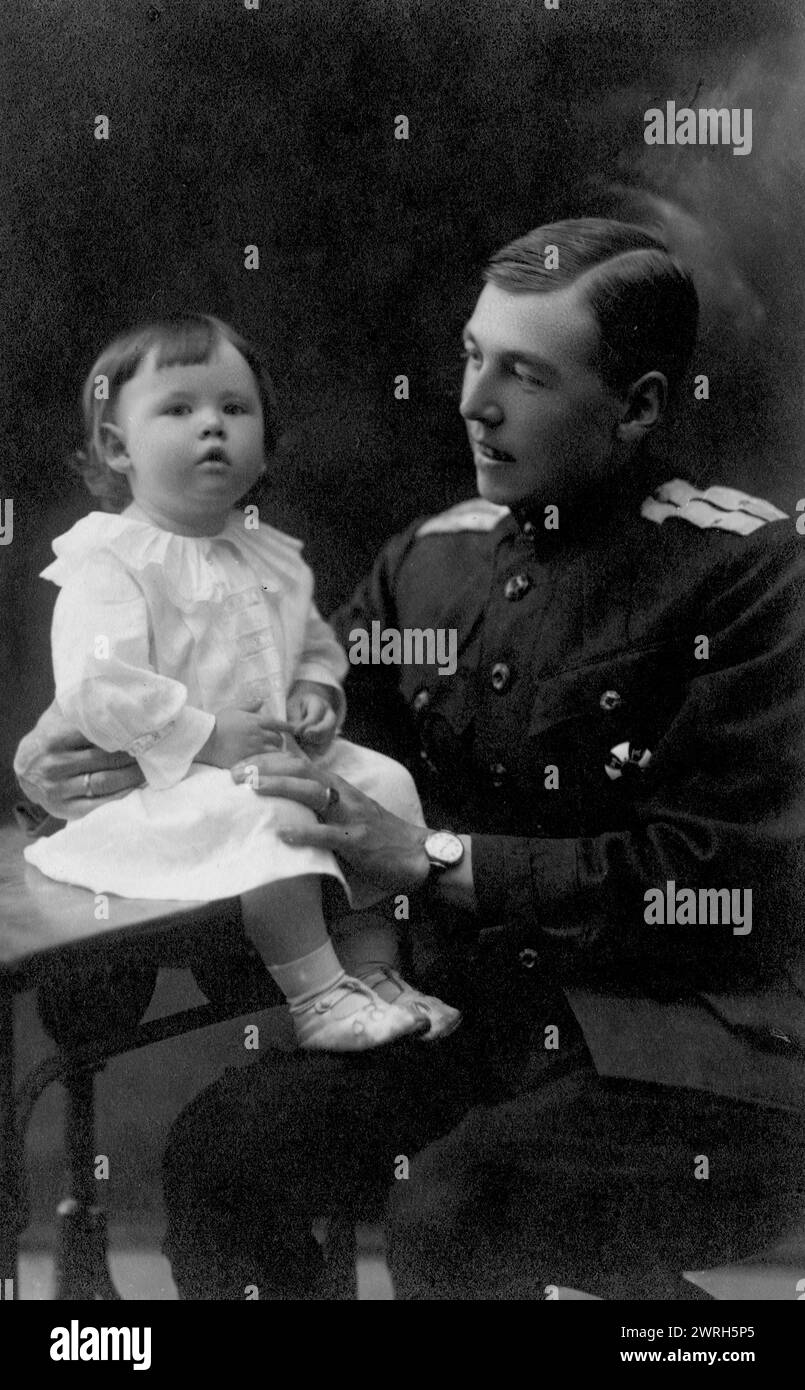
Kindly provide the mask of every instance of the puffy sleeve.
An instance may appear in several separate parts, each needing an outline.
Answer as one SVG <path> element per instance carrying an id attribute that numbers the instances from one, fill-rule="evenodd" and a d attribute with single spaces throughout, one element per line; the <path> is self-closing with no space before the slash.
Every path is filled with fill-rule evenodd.
<path id="1" fill-rule="evenodd" d="M 306 623 L 304 643 L 294 674 L 294 680 L 316 681 L 333 689 L 333 700 L 340 726 L 343 722 L 346 712 L 346 701 L 342 685 L 348 669 L 347 658 L 331 627 L 320 615 L 315 605 L 311 600 Z"/>
<path id="2" fill-rule="evenodd" d="M 227 534 L 260 579 L 263 589 L 276 597 L 285 632 L 291 683 L 304 680 L 318 683 L 331 688 L 340 726 L 346 714 L 346 699 L 341 686 L 348 669 L 347 658 L 331 626 L 321 616 L 313 600 L 315 578 L 302 556 L 302 542 L 261 521 L 258 531 L 249 530 L 238 516 Z"/>
<path id="3" fill-rule="evenodd" d="M 53 617 L 52 646 L 57 701 L 63 712 L 90 741 L 108 751 L 124 750 L 137 760 L 150 787 L 170 788 L 183 778 L 214 727 L 214 716 L 189 704 L 184 684 L 156 672 L 151 664 L 148 611 L 143 592 L 125 568 L 108 553 L 95 555 L 70 576 L 58 596 Z"/>

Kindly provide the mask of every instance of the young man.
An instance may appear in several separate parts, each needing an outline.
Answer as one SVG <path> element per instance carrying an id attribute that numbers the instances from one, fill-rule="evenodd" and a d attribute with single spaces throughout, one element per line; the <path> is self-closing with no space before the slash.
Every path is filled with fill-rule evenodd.
<path id="1" fill-rule="evenodd" d="M 391 1187 L 390 1260 L 399 1298 L 532 1299 L 563 1283 L 606 1297 L 685 1297 L 680 1273 L 749 1254 L 772 1238 L 802 1202 L 805 1012 L 800 984 L 805 764 L 805 569 L 794 524 L 775 507 L 724 487 L 702 493 L 678 480 L 658 490 L 645 444 L 682 377 L 695 340 L 697 303 L 690 277 L 644 229 L 592 219 L 542 227 L 496 254 L 466 331 L 463 404 L 480 499 L 416 524 L 391 541 L 335 623 L 346 646 L 355 630 L 457 629 L 458 665 L 451 677 L 428 665 L 354 667 L 349 695 L 412 761 L 435 837 L 398 821 L 340 781 L 336 805 L 313 764 L 297 754 L 266 755 L 257 790 L 296 797 L 328 817 L 305 838 L 328 846 L 397 893 L 420 890 L 421 907 L 443 937 L 466 1022 L 450 1041 L 357 1063 L 273 1055 L 216 1083 L 178 1121 L 166 1165 L 170 1252 L 181 1291 L 191 1297 L 240 1297 L 251 1283 L 267 1298 L 325 1296 L 310 1220 L 339 1211 L 353 1219 Z M 73 792 L 79 789 L 67 757 L 56 762 Z"/>

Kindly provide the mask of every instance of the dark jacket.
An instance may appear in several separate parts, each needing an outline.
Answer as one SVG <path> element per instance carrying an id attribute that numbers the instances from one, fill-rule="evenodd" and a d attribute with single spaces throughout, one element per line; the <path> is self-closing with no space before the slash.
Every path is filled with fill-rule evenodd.
<path id="1" fill-rule="evenodd" d="M 564 529 L 545 530 L 542 515 L 510 514 L 478 500 L 414 525 L 385 545 L 370 575 L 332 621 L 349 652 L 356 629 L 457 629 L 458 669 L 444 676 L 434 664 L 352 666 L 346 692 L 359 719 L 352 731 L 408 762 L 421 789 L 429 826 L 472 833 L 474 877 L 482 924 L 500 924 L 532 952 L 533 966 L 561 982 L 601 1074 L 693 1087 L 789 1108 L 805 1108 L 805 546 L 792 521 L 772 507 L 719 488 L 680 507 L 692 490 L 681 485 L 616 520 L 593 516 Z M 752 890 L 751 932 L 709 904 L 697 924 L 647 922 L 646 892 L 705 888 L 735 890 L 744 910 Z"/>

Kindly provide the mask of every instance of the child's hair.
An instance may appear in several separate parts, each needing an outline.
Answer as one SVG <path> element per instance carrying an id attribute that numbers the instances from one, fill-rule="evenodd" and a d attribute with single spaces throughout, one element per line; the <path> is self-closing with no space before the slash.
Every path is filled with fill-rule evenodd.
<path id="1" fill-rule="evenodd" d="M 510 292 L 552 292 L 578 282 L 598 324 L 602 349 L 601 372 L 606 385 L 620 395 L 636 380 L 651 370 L 663 371 L 672 394 L 686 369 L 695 345 L 698 320 L 698 298 L 690 274 L 669 252 L 661 237 L 640 226 L 601 217 L 558 221 L 533 230 L 495 253 L 484 270 L 484 279 Z"/>
<path id="2" fill-rule="evenodd" d="M 83 388 L 82 401 L 86 445 L 72 456 L 71 465 L 82 477 L 89 490 L 107 511 L 120 511 L 132 501 L 127 477 L 109 468 L 106 462 L 101 426 L 110 419 L 121 387 L 134 376 L 148 354 L 156 349 L 156 368 L 200 364 L 208 361 L 222 341 L 227 341 L 245 358 L 256 380 L 263 412 L 265 451 L 272 454 L 278 442 L 278 414 L 273 384 L 257 350 L 227 324 L 211 315 L 190 314 L 144 324 L 120 335 L 107 346 L 91 368 Z"/>

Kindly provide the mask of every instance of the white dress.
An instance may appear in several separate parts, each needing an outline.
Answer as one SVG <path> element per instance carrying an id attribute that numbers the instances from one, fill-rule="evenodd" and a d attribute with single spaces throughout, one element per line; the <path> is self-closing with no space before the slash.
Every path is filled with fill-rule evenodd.
<path id="1" fill-rule="evenodd" d="M 329 852 L 283 845 L 276 828 L 315 824 L 313 812 L 286 799 L 260 797 L 247 784 L 235 785 L 228 771 L 193 762 L 221 709 L 260 697 L 280 721 L 286 718 L 285 700 L 295 680 L 310 679 L 334 687 L 341 722 L 346 707 L 340 683 L 348 668 L 344 652 L 313 604 L 313 576 L 301 556 L 301 543 L 265 524 L 250 528 L 246 515 L 233 510 L 222 533 L 213 537 L 184 537 L 158 528 L 134 514 L 91 513 L 52 544 L 58 558 L 41 575 L 61 586 L 53 617 L 52 644 L 57 703 L 65 716 L 91 742 L 108 751 L 123 749 L 138 761 L 147 785 L 99 807 L 25 849 L 25 859 L 51 878 L 126 897 L 206 901 L 238 895 L 268 882 L 309 874 L 333 874 L 346 888 L 355 907 L 377 900 L 381 892 L 350 872 L 348 884 Z M 424 824 L 413 779 L 401 764 L 337 737 L 317 764 L 340 775 L 407 821 Z"/>

